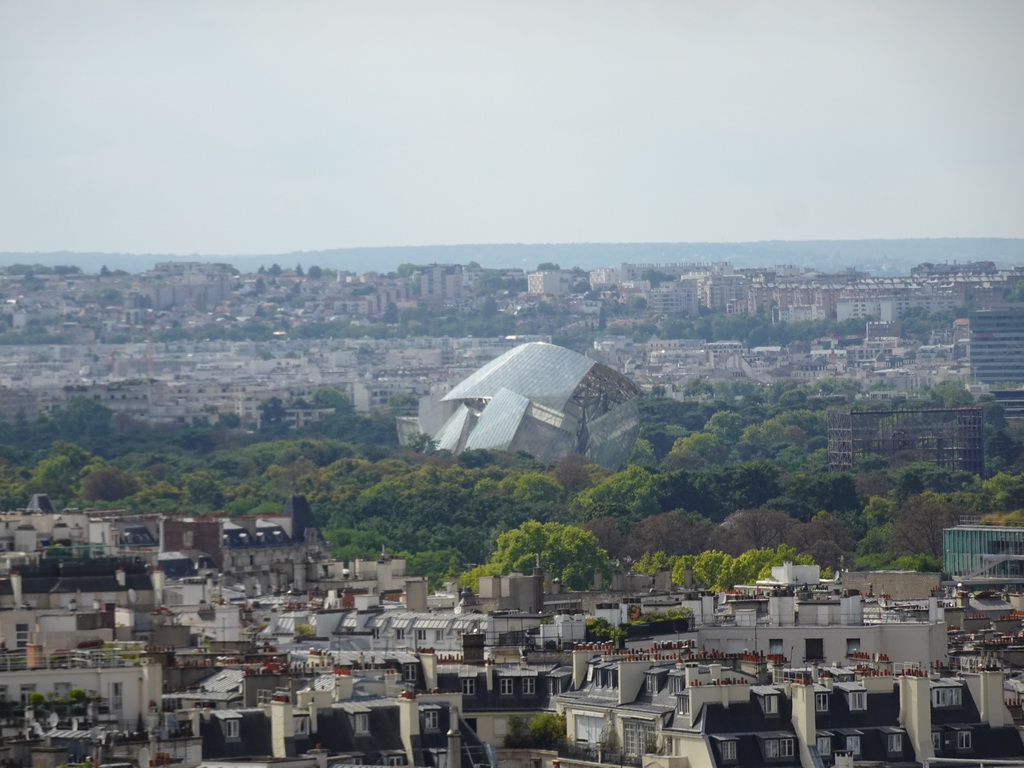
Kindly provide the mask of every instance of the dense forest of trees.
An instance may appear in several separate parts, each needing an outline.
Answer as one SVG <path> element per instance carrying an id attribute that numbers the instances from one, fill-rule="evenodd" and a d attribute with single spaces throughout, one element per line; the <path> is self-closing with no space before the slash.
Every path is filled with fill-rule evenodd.
<path id="1" fill-rule="evenodd" d="M 258 514 L 278 511 L 289 493 L 305 493 L 337 557 L 372 556 L 382 548 L 406 553 L 413 571 L 436 577 L 481 566 L 476 575 L 525 567 L 538 550 L 569 586 L 586 586 L 596 568 L 633 565 L 644 571 L 678 567 L 705 553 L 701 570 L 729 575 L 730 563 L 753 551 L 794 552 L 829 568 L 940 567 L 942 529 L 966 517 L 1024 523 L 1024 424 L 1007 425 L 997 404 L 984 401 L 988 476 L 984 478 L 913 462 L 870 459 L 846 473 L 827 472 L 826 409 L 848 402 L 841 387 L 717 385 L 696 381 L 683 401 L 654 396 L 641 401 L 642 429 L 627 466 L 615 473 L 573 455 L 549 467 L 526 456 L 474 450 L 458 456 L 399 448 L 395 441 L 394 412 L 359 416 L 339 393 L 324 388 L 313 399 L 337 408 L 332 417 L 296 433 L 271 416 L 279 404 L 267 403 L 263 429 L 256 433 L 228 423 L 186 429 L 146 427 L 118 417 L 98 402 L 80 398 L 50 417 L 0 424 L 0 501 L 6 510 L 24 507 L 32 493 L 48 493 L 57 505 L 124 508 L 134 513 L 186 511 Z M 971 399 L 958 385 L 942 385 L 928 393 L 926 403 L 955 406 Z"/>

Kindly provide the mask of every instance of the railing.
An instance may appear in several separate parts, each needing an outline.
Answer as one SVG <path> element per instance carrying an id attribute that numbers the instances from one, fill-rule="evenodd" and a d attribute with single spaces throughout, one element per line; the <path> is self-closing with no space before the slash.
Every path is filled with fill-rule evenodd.
<path id="1" fill-rule="evenodd" d="M 27 654 L 0 654 L 0 672 L 24 671 L 30 669 L 108 668 L 129 667 L 141 665 L 141 651 L 131 648 L 105 648 L 85 651 L 75 650 L 61 651 L 51 654 L 40 654 L 33 659 L 30 667 Z"/>
<path id="2" fill-rule="evenodd" d="M 561 758 L 608 765 L 629 766 L 633 768 L 640 768 L 643 759 L 638 755 L 629 754 L 620 749 L 606 749 L 595 745 L 575 743 L 561 741 L 556 744 L 556 750 Z"/>

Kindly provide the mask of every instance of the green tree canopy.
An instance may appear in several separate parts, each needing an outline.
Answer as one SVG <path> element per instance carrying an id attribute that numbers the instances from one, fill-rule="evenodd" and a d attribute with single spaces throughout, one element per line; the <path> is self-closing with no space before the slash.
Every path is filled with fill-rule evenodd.
<path id="1" fill-rule="evenodd" d="M 473 570 L 469 575 L 474 578 L 490 575 L 500 575 L 516 572 L 531 573 L 539 559 L 540 567 L 561 579 L 563 584 L 575 590 L 586 590 L 593 582 L 595 570 L 600 571 L 605 578 L 610 578 L 612 565 L 606 551 L 601 549 L 595 536 L 585 529 L 572 525 L 529 521 L 498 536 L 496 549 L 488 563 Z"/>

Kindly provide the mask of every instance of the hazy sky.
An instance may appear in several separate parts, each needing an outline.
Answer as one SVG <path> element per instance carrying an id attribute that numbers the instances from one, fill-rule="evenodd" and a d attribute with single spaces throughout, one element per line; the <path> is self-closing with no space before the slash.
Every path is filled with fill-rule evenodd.
<path id="1" fill-rule="evenodd" d="M 355 246 L 517 242 L 727 241 L 948 236 L 1024 237 L 1024 3 L 971 1 L 707 2 L 623 0 L 411 0 L 235 0 L 90 1 L 0 0 L 0 251 L 84 250 L 191 254 L 273 253 Z"/>

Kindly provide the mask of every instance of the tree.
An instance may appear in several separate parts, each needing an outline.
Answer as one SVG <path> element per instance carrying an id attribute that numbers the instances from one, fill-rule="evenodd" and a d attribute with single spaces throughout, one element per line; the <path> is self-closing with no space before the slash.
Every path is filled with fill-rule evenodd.
<path id="1" fill-rule="evenodd" d="M 608 478 L 597 485 L 578 494 L 570 503 L 570 511 L 576 520 L 585 521 L 606 514 L 621 518 L 637 520 L 647 516 L 659 510 L 659 502 L 655 477 L 652 473 L 638 466 L 629 466 L 624 470 Z"/>
<path id="2" fill-rule="evenodd" d="M 271 429 L 283 423 L 287 415 L 287 410 L 281 398 L 274 396 L 263 402 L 257 407 L 261 414 L 260 423 L 260 429 Z"/>
<path id="3" fill-rule="evenodd" d="M 561 579 L 563 584 L 575 590 L 587 589 L 593 582 L 595 571 L 600 571 L 605 579 L 611 576 L 611 562 L 606 551 L 601 549 L 594 534 L 578 526 L 528 521 L 517 528 L 505 532 L 498 536 L 496 549 L 488 563 L 470 573 L 474 576 L 497 575 L 518 572 L 530 573 L 539 559 L 540 567 Z"/>
<path id="4" fill-rule="evenodd" d="M 955 526 L 963 515 L 965 511 L 963 507 L 949 502 L 942 495 L 928 491 L 906 499 L 894 516 L 890 544 L 890 551 L 895 554 L 924 554 L 930 557 L 941 557 L 943 553 L 943 529 Z"/>
<path id="5" fill-rule="evenodd" d="M 123 499 L 136 493 L 139 489 L 139 484 L 131 475 L 115 467 L 107 466 L 96 470 L 85 476 L 82 481 L 81 497 L 87 501 L 114 501 Z"/>
<path id="6" fill-rule="evenodd" d="M 634 524 L 627 535 L 623 549 L 626 554 L 635 559 L 640 559 L 647 553 L 661 550 L 671 555 L 697 554 L 709 546 L 716 528 L 711 522 L 696 515 L 690 515 L 677 510 L 664 513 L 652 515 Z"/>
<path id="7" fill-rule="evenodd" d="M 789 533 L 797 521 L 783 512 L 770 509 L 744 509 L 729 515 L 723 523 L 719 533 L 723 549 L 738 554 L 750 549 L 773 548 L 785 543 Z"/>

